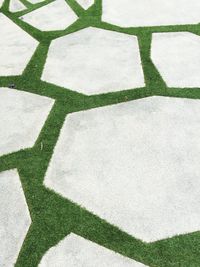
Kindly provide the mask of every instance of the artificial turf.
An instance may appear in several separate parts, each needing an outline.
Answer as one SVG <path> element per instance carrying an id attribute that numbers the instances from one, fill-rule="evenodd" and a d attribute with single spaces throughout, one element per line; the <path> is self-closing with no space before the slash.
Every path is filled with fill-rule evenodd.
<path id="1" fill-rule="evenodd" d="M 20 0 L 27 7 L 26 11 L 12 13 L 8 11 L 10 0 L 5 0 L 0 11 L 41 43 L 21 76 L 0 77 L 0 87 L 7 87 L 13 83 L 16 89 L 50 97 L 56 100 L 53 108 L 49 115 L 43 128 L 33 148 L 24 150 L 0 157 L 0 171 L 17 168 L 18 170 L 32 219 L 32 223 L 27 235 L 16 263 L 16 267 L 36 267 L 47 250 L 56 244 L 67 235 L 72 232 L 133 259 L 140 261 L 149 266 L 156 267 L 200 267 L 200 232 L 182 235 L 148 244 L 127 234 L 84 209 L 43 186 L 43 179 L 65 118 L 69 113 L 118 103 L 156 95 L 200 99 L 200 88 L 168 88 L 150 59 L 151 34 L 155 32 L 169 32 L 188 31 L 200 35 L 200 24 L 192 25 L 126 28 L 118 27 L 101 21 L 102 0 L 96 0 L 94 5 L 86 11 L 74 0 L 65 0 L 80 18 L 76 22 L 65 30 L 59 31 L 42 32 L 19 19 L 23 15 L 53 1 L 49 0 L 36 4 L 31 4 L 25 0 Z M 54 39 L 90 26 L 138 36 L 140 51 L 146 85 L 145 88 L 124 90 L 119 92 L 88 96 L 51 84 L 41 81 L 40 79 L 47 55 L 50 42 Z"/>

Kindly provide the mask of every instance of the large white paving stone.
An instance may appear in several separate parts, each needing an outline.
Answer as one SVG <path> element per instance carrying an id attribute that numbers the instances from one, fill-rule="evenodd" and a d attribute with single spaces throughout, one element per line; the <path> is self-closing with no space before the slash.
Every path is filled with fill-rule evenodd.
<path id="1" fill-rule="evenodd" d="M 200 230 L 200 167 L 199 163 L 200 153 L 200 101 L 196 100 L 161 97 L 151 97 L 125 103 L 74 113 L 67 116 L 45 177 L 45 185 L 111 223 L 117 226 L 131 235 L 148 242 Z"/>
<path id="2" fill-rule="evenodd" d="M 0 43 L 0 76 L 17 75 L 21 75 L 24 69 L 31 58 L 38 44 L 38 42 L 29 35 L 9 19 L 4 15 L 0 12 L 0 34 L 1 38 Z"/>
<path id="3" fill-rule="evenodd" d="M 34 144 L 53 105 L 54 102 L 55 101 L 49 98 L 33 94 L 12 89 L 0 88 L 0 152 L 0 156 L 9 153 L 17 151 L 21 149 L 32 147 Z"/>
<path id="4" fill-rule="evenodd" d="M 194 34 L 187 32 L 176 32 L 174 33 L 157 33 L 153 34 L 151 49 L 151 57 L 155 65 L 159 71 L 165 81 L 169 87 L 200 87 L 200 37 Z"/>
<path id="5" fill-rule="evenodd" d="M 171 0 L 113 0 L 115 1 L 107 0 L 103 0 L 103 7 L 102 20 L 104 21 L 124 27 L 154 26 L 166 25 L 187 24 L 198 24 L 200 21 L 199 15 L 200 13 L 200 1 L 196 0 L 175 0 L 177 1 Z"/>
<path id="6" fill-rule="evenodd" d="M 0 266 L 5 267 L 10 267 L 14 266 L 21 248 L 22 244 L 27 233 L 29 227 L 31 223 L 31 220 L 23 191 L 20 180 L 17 170 L 11 170 L 0 173 L 0 241 Z"/>
<path id="7" fill-rule="evenodd" d="M 108 266 L 117 267 L 142 267 L 147 266 L 140 263 L 109 250 L 94 243 L 81 237 L 74 234 L 71 234 L 58 243 L 56 246 L 49 249 L 42 259 L 38 267 L 95 267 L 110 267 Z"/>
<path id="8" fill-rule="evenodd" d="M 26 7 L 22 4 L 23 3 L 18 0 L 12 0 L 10 1 L 10 5 L 9 9 L 11 12 L 15 12 L 20 11 L 26 9 Z"/>
<path id="9" fill-rule="evenodd" d="M 50 47 L 42 76 L 42 80 L 80 92 L 86 94 L 91 94 L 104 93 L 113 91 L 117 91 L 125 89 L 144 87 L 144 78 L 141 63 L 137 37 L 125 34 L 89 27 L 78 32 L 53 40 Z"/>
<path id="10" fill-rule="evenodd" d="M 84 9 L 88 9 L 93 3 L 94 5 L 94 0 L 76 0 Z"/>
<path id="11" fill-rule="evenodd" d="M 76 21 L 78 17 L 77 16 L 69 6 L 66 2 L 65 0 L 56 0 L 51 3 L 40 8 L 23 16 L 23 21 L 24 21 L 39 29 L 39 30 L 46 31 L 63 30 Z"/>

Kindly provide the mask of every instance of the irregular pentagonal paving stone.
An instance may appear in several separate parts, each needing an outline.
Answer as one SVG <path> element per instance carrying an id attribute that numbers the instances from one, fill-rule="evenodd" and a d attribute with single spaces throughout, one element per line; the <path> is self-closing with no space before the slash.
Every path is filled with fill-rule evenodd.
<path id="1" fill-rule="evenodd" d="M 139 51 L 137 37 L 91 27 L 80 31 L 57 39 L 53 41 L 50 47 L 42 78 L 43 80 L 80 92 L 87 94 L 106 93 L 104 92 L 117 91 L 131 88 L 144 87 L 144 80 Z"/>
<path id="2" fill-rule="evenodd" d="M 93 3 L 94 5 L 94 0 L 75 0 L 85 9 L 89 8 Z"/>
<path id="3" fill-rule="evenodd" d="M 200 21 L 199 17 L 200 11 L 200 1 L 196 0 L 189 0 L 191 1 L 183 0 L 167 0 L 169 1 L 163 0 L 113 0 L 115 1 L 107 0 L 103 0 L 103 7 L 102 20 L 104 21 L 124 27 L 128 27 L 149 26 L 172 25 L 181 24 L 198 24 Z"/>
<path id="4" fill-rule="evenodd" d="M 182 234 L 200 230 L 200 196 L 199 192 L 200 182 L 199 176 L 200 172 L 199 160 L 200 156 L 200 101 L 196 100 L 161 97 L 148 98 L 72 114 L 67 117 L 63 127 L 45 178 L 45 185 L 59 193 L 63 196 L 75 202 L 132 235 L 148 242 L 170 237 L 178 234 Z"/>
<path id="5" fill-rule="evenodd" d="M 1 13 L 0 14 L 0 34 L 1 38 L 0 45 L 0 76 L 15 75 L 21 75 L 23 71 L 30 59 L 38 44 L 38 42 L 29 35 L 14 23 Z"/>
<path id="6" fill-rule="evenodd" d="M 5 267 L 9 267 L 13 266 L 16 261 L 23 242 L 26 235 L 29 227 L 31 223 L 31 219 L 24 195 L 19 176 L 16 170 L 11 170 L 0 173 L 0 241 L 0 266 Z"/>
<path id="7" fill-rule="evenodd" d="M 50 111 L 54 102 L 52 99 L 45 97 L 12 89 L 0 88 L 0 130 L 0 156 L 9 153 L 14 152 L 21 149 L 28 148 L 33 146 Z"/>
<path id="8" fill-rule="evenodd" d="M 123 256 L 107 249 L 92 242 L 74 234 L 71 234 L 63 240 L 59 242 L 56 246 L 51 248 L 44 256 L 39 266 L 40 267 L 84 267 L 106 267 L 110 266 L 115 267 L 142 267 L 147 266 L 140 263 Z"/>
<path id="9" fill-rule="evenodd" d="M 20 11 L 26 9 L 26 7 L 18 0 L 12 0 L 10 1 L 10 5 L 9 9 L 11 12 L 15 12 Z"/>
<path id="10" fill-rule="evenodd" d="M 23 16 L 23 20 L 28 23 L 37 28 L 43 31 L 63 30 L 76 21 L 78 17 L 77 16 L 69 6 L 66 2 L 65 0 L 57 0 L 40 8 Z"/>
<path id="11" fill-rule="evenodd" d="M 173 33 L 157 33 L 153 34 L 153 38 L 151 48 L 151 57 L 154 63 L 158 69 L 168 86 L 173 87 L 200 87 L 200 37 L 194 34 L 187 32 L 177 32 Z"/>

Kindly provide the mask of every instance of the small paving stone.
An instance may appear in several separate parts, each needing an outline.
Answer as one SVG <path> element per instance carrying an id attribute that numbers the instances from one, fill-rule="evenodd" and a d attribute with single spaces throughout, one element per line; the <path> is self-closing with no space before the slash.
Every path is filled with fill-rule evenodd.
<path id="1" fill-rule="evenodd" d="M 29 35 L 9 19 L 4 15 L 0 12 L 0 34 L 1 38 L 0 45 L 0 76 L 21 75 L 24 69 L 31 58 L 38 44 L 38 42 Z"/>
<path id="2" fill-rule="evenodd" d="M 26 9 L 26 7 L 22 4 L 23 3 L 18 0 L 12 0 L 10 1 L 10 5 L 9 9 L 11 12 L 15 12 L 20 11 Z"/>
<path id="3" fill-rule="evenodd" d="M 5 267 L 10 267 L 14 266 L 21 248 L 23 242 L 28 230 L 31 223 L 31 220 L 25 197 L 23 191 L 20 180 L 17 170 L 11 170 L 0 173 L 0 241 L 0 266 Z"/>
<path id="4" fill-rule="evenodd" d="M 84 9 L 88 9 L 93 3 L 94 5 L 94 0 L 76 0 Z"/>
<path id="5" fill-rule="evenodd" d="M 40 262 L 39 267 L 98 267 L 130 267 L 143 267 L 147 266 L 128 258 L 114 252 L 106 248 L 92 242 L 74 234 L 71 234 L 63 240 L 59 242 L 56 246 L 49 249 L 42 259 L 41 264 Z"/>
<path id="6" fill-rule="evenodd" d="M 66 2 L 65 0 L 57 0 L 40 8 L 25 15 L 23 15 L 23 20 L 36 28 L 40 30 L 45 31 L 63 30 L 72 24 L 76 21 L 78 17 L 77 16 L 69 6 Z"/>
<path id="7" fill-rule="evenodd" d="M 67 116 L 51 160 L 44 182 L 47 187 L 85 208 L 131 235 L 145 241 L 150 242 L 178 235 L 200 230 L 200 196 L 199 192 L 200 184 L 199 176 L 200 172 L 199 160 L 200 156 L 200 100 L 195 100 L 164 97 L 150 97 L 148 98 L 71 114 Z"/>
<path id="8" fill-rule="evenodd" d="M 183 0 L 145 0 L 102 0 L 103 7 L 102 20 L 106 22 L 124 27 L 129 27 L 152 26 L 170 25 L 193 24 L 198 24 L 200 21 L 199 17 L 200 11 L 200 1 L 196 0 L 189 0 L 191 1 Z"/>
<path id="9" fill-rule="evenodd" d="M 46 0 L 29 0 L 27 1 L 33 4 L 39 3 L 44 1 Z"/>
<path id="10" fill-rule="evenodd" d="M 6 154 L 17 151 L 21 149 L 32 147 L 34 144 L 53 105 L 54 102 L 55 101 L 49 98 L 33 94 L 12 89 L 4 88 L 0 88 L 0 130 L 0 156 Z"/>
<path id="11" fill-rule="evenodd" d="M 155 65 L 159 71 L 165 81 L 169 87 L 200 87 L 200 37 L 196 35 L 189 32 L 176 32 L 174 33 L 154 33 L 153 35 L 151 49 L 151 57 Z"/>
<path id="12" fill-rule="evenodd" d="M 85 29 L 57 39 L 52 42 L 49 50 L 44 70 L 42 76 L 42 80 L 89 95 L 108 92 L 117 91 L 134 88 L 144 87 L 144 78 L 142 69 L 137 37 L 130 35 L 90 27 Z"/>

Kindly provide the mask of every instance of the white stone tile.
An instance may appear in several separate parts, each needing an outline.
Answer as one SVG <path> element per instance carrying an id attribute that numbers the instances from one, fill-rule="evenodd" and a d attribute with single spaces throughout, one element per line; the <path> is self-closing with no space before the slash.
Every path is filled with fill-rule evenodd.
<path id="1" fill-rule="evenodd" d="M 22 4 L 23 3 L 18 0 L 12 0 L 10 1 L 10 5 L 9 9 L 11 12 L 15 12 L 20 11 L 26 9 L 26 7 Z"/>
<path id="2" fill-rule="evenodd" d="M 30 1 L 30 3 L 34 4 L 45 1 L 46 0 L 28 0 L 29 3 Z"/>
<path id="3" fill-rule="evenodd" d="M 45 97 L 33 94 L 12 89 L 0 88 L 0 130 L 0 156 L 9 153 L 17 151 L 21 149 L 28 148 L 33 146 L 38 136 L 49 113 L 54 102 L 52 99 Z"/>
<path id="4" fill-rule="evenodd" d="M 67 116 L 59 138 L 45 178 L 45 185 L 111 223 L 117 226 L 131 235 L 148 242 L 200 230 L 200 167 L 199 163 L 200 153 L 200 100 L 185 99 L 162 97 L 151 97 L 148 98 L 71 114 Z"/>
<path id="5" fill-rule="evenodd" d="M 38 9 L 23 16 L 23 21 L 24 21 L 39 29 L 39 30 L 46 31 L 63 30 L 69 26 L 76 21 L 78 17 L 77 16 L 69 6 L 66 2 L 65 0 L 57 0 L 53 2 Z"/>
<path id="6" fill-rule="evenodd" d="M 16 261 L 21 248 L 23 242 L 28 230 L 31 223 L 31 220 L 23 191 L 20 180 L 17 170 L 11 170 L 0 173 L 0 241 L 0 262 L 2 267 L 12 267 Z"/>
<path id="7" fill-rule="evenodd" d="M 5 0 L 0 0 L 0 9 L 2 5 L 4 1 Z"/>
<path id="8" fill-rule="evenodd" d="M 169 87 L 200 87 L 200 37 L 194 34 L 187 32 L 176 32 L 174 33 L 157 33 L 153 34 L 151 49 L 151 57 L 155 65 L 159 71 L 165 81 Z"/>
<path id="9" fill-rule="evenodd" d="M 124 27 L 154 26 L 166 25 L 187 24 L 198 24 L 200 21 L 199 17 L 200 11 L 200 0 L 175 0 L 136 0 L 113 0 L 115 1 L 107 0 L 103 0 L 103 11 L 102 20 L 112 24 L 118 25 Z"/>
<path id="10" fill-rule="evenodd" d="M 43 73 L 42 80 L 86 94 L 95 94 L 116 91 L 133 88 L 144 87 L 144 80 L 138 44 L 137 37 L 125 34 L 90 27 L 88 28 L 54 40 L 51 45 L 49 50 L 47 59 Z"/>
<path id="11" fill-rule="evenodd" d="M 94 0 L 76 0 L 84 9 L 88 9 L 93 3 L 94 5 Z"/>
<path id="12" fill-rule="evenodd" d="M 0 12 L 0 34 L 1 38 L 0 45 L 0 76 L 17 75 L 21 75 L 24 69 L 31 58 L 38 44 L 38 42 L 29 35 L 9 19 Z"/>
<path id="13" fill-rule="evenodd" d="M 40 262 L 39 267 L 98 267 L 130 267 L 142 267 L 147 266 L 128 258 L 116 253 L 101 246 L 74 234 L 71 234 L 61 241 L 55 246 L 48 250 L 42 259 L 41 264 Z"/>

